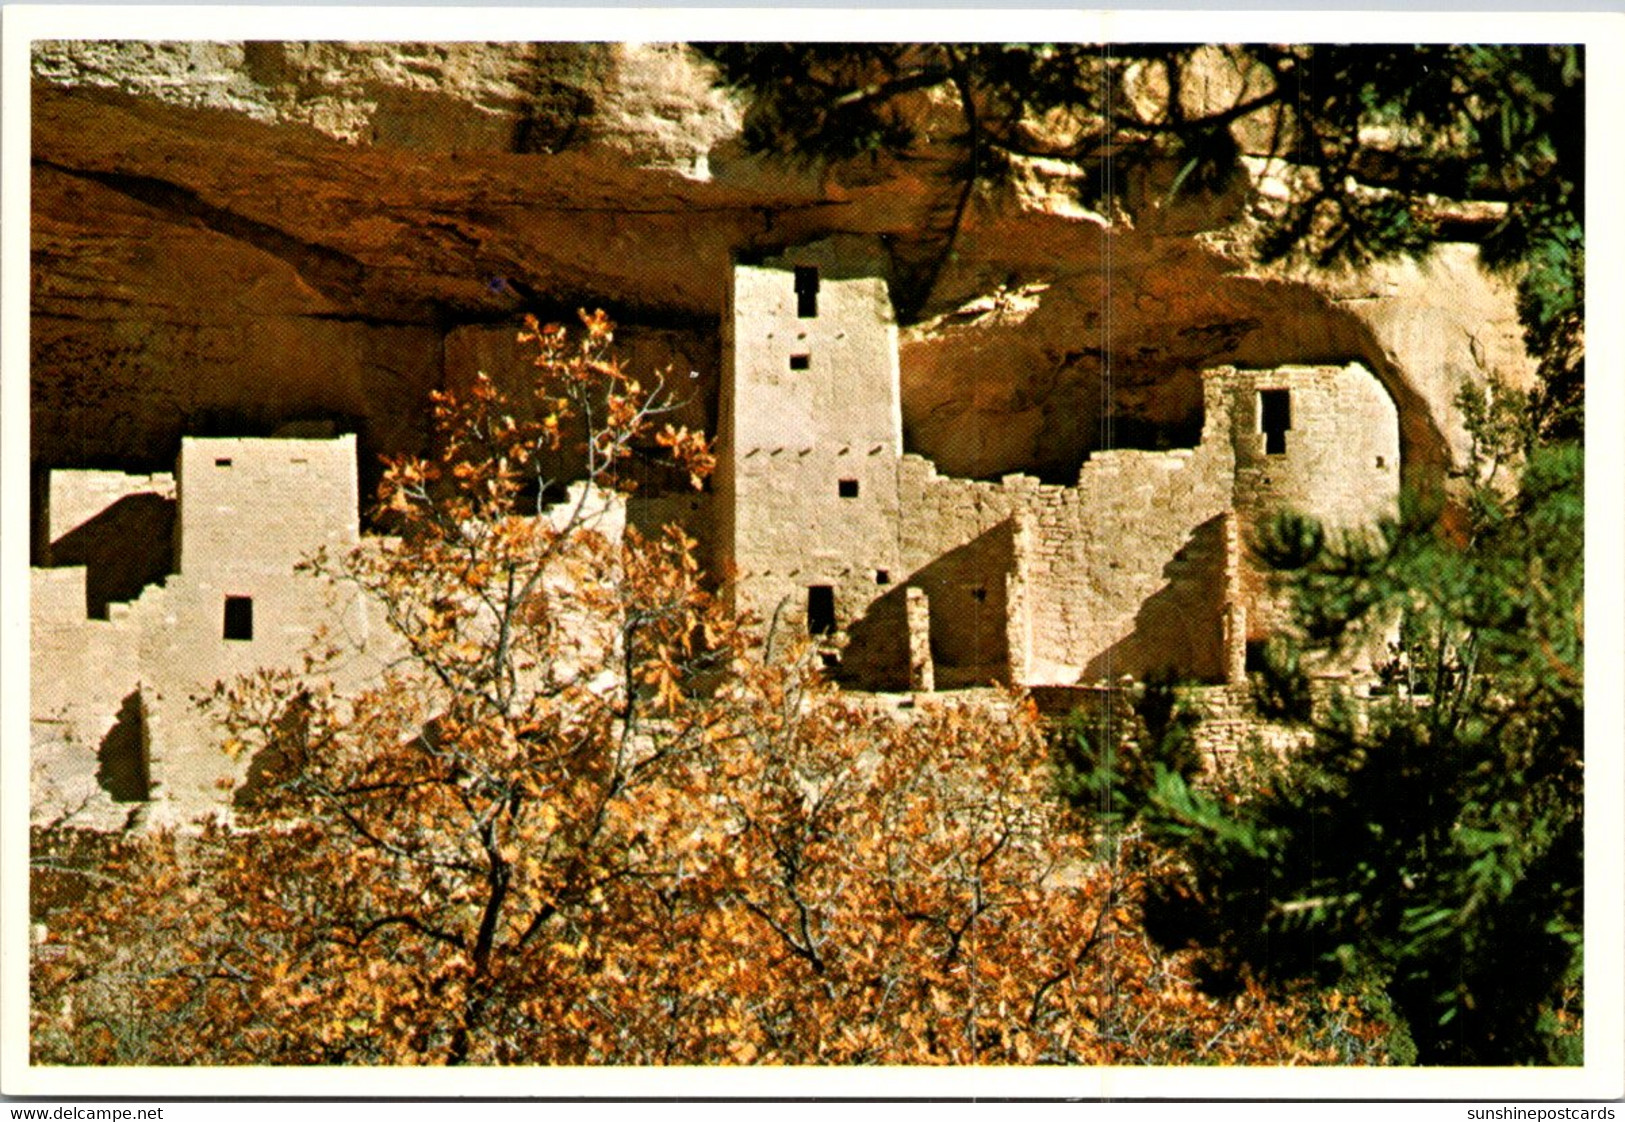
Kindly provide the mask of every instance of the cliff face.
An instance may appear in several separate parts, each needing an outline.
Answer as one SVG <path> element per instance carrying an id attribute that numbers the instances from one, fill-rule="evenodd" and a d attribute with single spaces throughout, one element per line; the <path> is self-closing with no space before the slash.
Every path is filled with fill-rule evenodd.
<path id="1" fill-rule="evenodd" d="M 825 173 L 772 167 L 740 151 L 741 108 L 713 86 L 705 64 L 682 46 L 566 44 L 165 44 L 104 42 L 38 44 L 34 59 L 33 128 L 32 426 L 34 464 L 166 469 L 184 432 L 254 432 L 313 415 L 354 422 L 364 456 L 422 441 L 427 390 L 464 379 L 477 367 L 516 376 L 511 324 L 521 309 L 568 317 L 580 305 L 610 309 L 636 356 L 675 365 L 695 391 L 689 419 L 705 423 L 715 414 L 718 321 L 732 255 L 843 232 L 881 235 L 902 251 L 951 193 L 930 160 Z M 1509 287 L 1480 273 L 1470 246 L 1446 246 L 1427 261 L 1338 275 L 1254 271 L 1224 251 L 1223 229 L 1244 217 L 1236 200 L 1216 199 L 1127 228 L 1079 209 L 1043 166 L 974 202 L 956 252 L 902 343 L 903 410 L 907 444 L 951 474 L 987 477 L 1022 470 L 1064 480 L 1094 446 L 1194 443 L 1204 366 L 1360 361 L 1376 372 L 1399 406 L 1407 480 L 1424 483 L 1460 457 L 1464 440 L 1451 403 L 1462 382 L 1495 373 L 1521 383 L 1531 376 Z"/>

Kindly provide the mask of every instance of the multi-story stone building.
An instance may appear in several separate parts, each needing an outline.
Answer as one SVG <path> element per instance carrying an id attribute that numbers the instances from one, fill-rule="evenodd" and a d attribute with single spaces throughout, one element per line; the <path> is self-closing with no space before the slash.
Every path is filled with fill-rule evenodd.
<path id="1" fill-rule="evenodd" d="M 1394 403 L 1374 377 L 1359 365 L 1210 370 L 1204 377 L 1205 426 L 1196 448 L 1170 451 L 1113 450 L 1093 453 L 1070 486 L 1051 485 L 1017 474 L 993 483 L 941 477 L 928 460 L 903 452 L 895 321 L 876 259 L 858 246 L 827 241 L 736 268 L 724 324 L 726 368 L 719 424 L 718 555 L 734 573 L 736 604 L 776 626 L 803 629 L 820 639 L 843 675 L 861 684 L 900 688 L 932 677 L 936 684 L 1065 684 L 1166 670 L 1209 681 L 1238 680 L 1248 645 L 1282 624 L 1281 606 L 1247 552 L 1248 537 L 1273 512 L 1287 506 L 1349 530 L 1366 527 L 1397 507 L 1399 428 Z"/>
<path id="2" fill-rule="evenodd" d="M 339 638 L 343 654 L 330 671 L 340 688 L 357 688 L 378 675 L 381 621 L 374 607 L 294 567 L 321 548 L 338 556 L 361 540 L 354 436 L 329 439 L 185 439 L 173 475 L 131 476 L 99 471 L 54 471 L 46 515 L 46 566 L 32 570 L 31 695 L 37 786 L 36 809 L 39 814 L 85 806 L 80 815 L 106 825 L 109 817 L 152 802 L 181 819 L 215 809 L 235 771 L 197 700 L 217 682 L 261 668 L 298 668 L 319 634 Z"/>

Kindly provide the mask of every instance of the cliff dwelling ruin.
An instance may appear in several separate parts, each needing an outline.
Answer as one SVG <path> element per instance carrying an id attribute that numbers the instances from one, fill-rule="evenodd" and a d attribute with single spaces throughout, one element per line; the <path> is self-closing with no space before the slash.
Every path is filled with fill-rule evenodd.
<path id="1" fill-rule="evenodd" d="M 856 239 L 831 239 L 735 265 L 723 322 L 724 369 L 713 494 L 632 498 L 625 517 L 636 525 L 682 520 L 733 580 L 728 594 L 777 634 L 809 634 L 830 673 L 853 689 L 918 692 L 1002 683 L 1020 687 L 1074 686 L 1170 671 L 1193 681 L 1241 684 L 1250 648 L 1280 626 L 1282 607 L 1245 545 L 1259 521 L 1285 506 L 1353 530 L 1394 510 L 1399 490 L 1399 426 L 1393 399 L 1361 365 L 1209 369 L 1203 376 L 1204 425 L 1193 449 L 1095 451 L 1066 485 L 1014 473 L 992 482 L 943 476 L 928 458 L 904 451 L 896 323 L 876 246 Z M 297 668 L 318 634 L 345 652 L 331 673 L 340 691 L 375 682 L 391 646 L 381 609 L 294 569 L 317 549 L 342 553 L 365 540 L 361 532 L 356 439 L 293 429 L 271 438 L 184 438 L 173 475 L 66 469 L 50 473 L 42 533 L 49 546 L 32 576 L 33 733 L 37 780 L 108 828 L 141 820 L 157 805 L 171 822 L 218 810 L 236 771 L 193 699 L 218 681 L 261 668 Z"/>
<path id="2" fill-rule="evenodd" d="M 1019 473 L 991 482 L 944 477 L 928 459 L 903 451 L 896 327 L 879 261 L 831 241 L 736 268 L 725 323 L 725 372 L 719 423 L 716 546 L 740 606 L 818 638 L 841 677 L 869 688 L 923 689 L 1003 682 L 1020 686 L 1077 683 L 1166 671 L 1208 682 L 1242 681 L 1247 648 L 1279 626 L 1281 608 L 1247 558 L 1245 542 L 1254 528 L 1280 508 L 1291 508 L 1337 527 L 1358 530 L 1395 511 L 1399 492 L 1399 432 L 1395 403 L 1362 366 L 1289 366 L 1269 370 L 1211 369 L 1203 376 L 1204 425 L 1196 448 L 1162 451 L 1123 449 L 1092 453 L 1072 483 L 1059 486 Z"/>

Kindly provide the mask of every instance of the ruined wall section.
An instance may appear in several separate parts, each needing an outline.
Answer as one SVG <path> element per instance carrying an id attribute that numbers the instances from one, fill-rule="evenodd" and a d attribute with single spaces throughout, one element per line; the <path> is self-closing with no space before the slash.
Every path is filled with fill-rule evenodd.
<path id="1" fill-rule="evenodd" d="M 222 808 L 222 785 L 238 778 L 242 767 L 220 752 L 218 731 L 195 702 L 217 682 L 260 669 L 299 668 L 320 634 L 343 652 L 328 675 L 342 691 L 374 680 L 390 654 L 380 606 L 366 604 L 356 591 L 295 571 L 295 566 L 321 548 L 337 559 L 360 541 L 355 437 L 335 439 L 188 439 L 183 441 L 176 478 L 62 471 L 51 478 L 48 522 L 52 559 L 86 527 L 118 526 L 106 516 L 136 500 L 156 499 L 177 509 L 175 543 L 144 541 L 139 535 L 121 543 L 126 552 L 140 553 L 143 546 L 174 558 L 178 570 L 142 587 L 133 599 L 106 604 L 107 619 L 88 618 L 86 566 L 33 570 L 31 709 L 41 756 L 63 796 L 107 787 L 109 769 L 144 772 L 165 821 L 184 821 Z M 141 760 L 109 759 L 135 751 Z"/>
<path id="2" fill-rule="evenodd" d="M 1033 488 L 1035 546 L 1032 564 L 1033 673 L 1045 681 L 1111 680 L 1128 673 L 1140 677 L 1167 666 L 1203 678 L 1220 673 L 1222 558 L 1213 548 L 1211 529 L 1229 505 L 1227 459 L 1206 443 L 1198 450 L 1165 452 L 1117 451 L 1097 454 L 1083 466 L 1076 488 Z"/>
<path id="3" fill-rule="evenodd" d="M 898 480 L 903 518 L 899 528 L 899 556 L 906 585 L 923 590 L 929 600 L 930 646 L 937 686 L 952 688 L 1010 681 L 1011 660 L 1008 633 L 1010 576 L 1015 570 L 1015 516 L 1021 505 L 1019 496 L 1000 483 L 942 477 L 928 459 L 908 454 L 899 463 Z"/>
<path id="4" fill-rule="evenodd" d="M 929 461 L 911 454 L 897 460 L 898 536 L 893 590 L 875 596 L 854 628 L 844 669 L 859 683 L 900 689 L 909 658 L 903 587 L 920 588 L 929 596 L 931 650 L 940 686 L 1014 680 L 1027 683 L 1099 682 L 1166 671 L 1214 683 L 1240 678 L 1245 639 L 1279 628 L 1285 623 L 1281 598 L 1247 554 L 1249 536 L 1270 512 L 1286 505 L 1315 514 L 1333 526 L 1362 527 L 1392 510 L 1398 482 L 1397 420 L 1390 400 L 1372 376 L 1353 366 L 1249 371 L 1220 368 L 1204 376 L 1204 430 L 1197 448 L 1168 451 L 1117 450 L 1097 453 L 1083 465 L 1075 486 L 1048 485 L 1019 474 L 993 483 L 941 477 Z M 762 525 L 762 533 L 785 558 L 806 557 L 805 521 Z M 1288 429 L 1268 434 L 1262 403 L 1264 393 L 1285 394 Z M 781 468 L 786 491 L 769 506 L 783 510 L 805 479 Z"/>
<path id="5" fill-rule="evenodd" d="M 993 680 L 1032 683 L 1067 683 L 1147 675 L 1165 668 L 1213 682 L 1228 674 L 1226 615 L 1234 547 L 1224 519 L 1233 499 L 1235 460 L 1230 438 L 1233 397 L 1222 377 L 1207 382 L 1204 436 L 1198 448 L 1161 452 L 1122 450 L 1097 453 L 1081 468 L 1076 486 L 1051 485 L 1017 474 L 993 483 L 943 477 L 923 457 L 903 456 L 897 469 L 901 511 L 899 554 L 904 584 L 927 591 L 931 609 L 931 644 L 940 686 L 973 685 Z M 900 602 L 890 627 L 876 626 L 865 666 L 907 657 L 883 638 L 903 631 Z"/>
<path id="6" fill-rule="evenodd" d="M 94 776 L 97 748 L 112 726 L 124 698 L 139 685 L 137 633 L 126 621 L 127 607 L 115 606 L 115 619 L 93 621 L 85 616 L 85 568 L 33 569 L 30 574 L 30 652 L 31 660 L 30 711 L 37 738 L 75 750 L 71 771 Z"/>
<path id="7" fill-rule="evenodd" d="M 896 322 L 879 262 L 864 244 L 829 241 L 798 248 L 760 264 L 735 266 L 729 312 L 733 328 L 729 354 L 735 402 L 733 440 L 740 449 L 795 444 L 798 433 L 853 445 L 880 444 L 895 457 L 902 453 Z M 791 359 L 804 356 L 806 365 L 794 370 Z"/>
<path id="8" fill-rule="evenodd" d="M 88 525 L 124 500 L 149 496 L 160 501 L 174 502 L 176 497 L 175 479 L 172 473 L 130 474 L 120 471 L 85 470 L 58 470 L 51 473 L 48 484 L 47 535 L 53 549 L 59 550 L 62 539 L 75 530 Z M 48 556 L 43 563 L 50 566 L 57 562 Z"/>
<path id="9" fill-rule="evenodd" d="M 265 668 L 299 668 L 317 636 L 325 631 L 347 643 L 367 639 L 367 615 L 353 597 L 345 612 L 342 591 L 294 568 L 321 548 L 336 560 L 359 542 L 359 502 L 354 435 L 334 439 L 191 438 L 183 440 L 178 463 L 179 525 L 178 573 L 166 582 L 162 596 L 145 596 L 132 607 L 131 618 L 141 637 L 140 663 L 147 704 L 166 730 L 160 774 L 171 810 L 182 819 L 220 806 L 219 784 L 234 777 L 238 767 L 220 751 L 218 734 L 194 700 L 214 683 Z"/>
<path id="10" fill-rule="evenodd" d="M 176 487 L 173 474 L 132 475 L 101 470 L 66 470 L 51 473 L 46 487 L 45 508 L 41 513 L 43 546 L 35 563 L 54 568 L 79 566 L 85 570 L 84 612 L 94 619 L 108 619 L 110 604 L 133 601 L 146 586 L 160 582 L 174 567 Z"/>
<path id="11" fill-rule="evenodd" d="M 1235 458 L 1235 504 L 1244 552 L 1278 511 L 1291 510 L 1317 517 L 1331 534 L 1367 533 L 1379 520 L 1396 514 L 1400 485 L 1398 413 L 1392 398 L 1368 370 L 1354 363 L 1343 366 L 1286 367 L 1253 371 L 1225 367 L 1208 372 L 1209 385 L 1219 389 L 1235 419 L 1230 432 Z M 1287 628 L 1291 622 L 1287 601 L 1280 586 L 1256 563 L 1242 566 L 1242 588 L 1249 641 L 1258 642 Z"/>
<path id="12" fill-rule="evenodd" d="M 1018 626 L 1029 639 L 1026 681 L 1060 683 L 1144 675 L 1166 668 L 1214 681 L 1224 676 L 1225 542 L 1222 519 L 1231 502 L 1234 461 L 1229 445 L 1230 403 L 1217 382 L 1208 381 L 1203 438 L 1197 448 L 1159 452 L 1128 450 L 1097 452 L 1082 467 L 1075 487 L 1050 486 L 1017 477 L 1006 479 L 1006 487 L 1019 490 L 1026 509 L 1025 619 Z"/>
<path id="13" fill-rule="evenodd" d="M 96 469 L 52 472 L 46 486 L 41 567 L 30 570 L 30 711 L 36 768 L 45 779 L 34 791 L 34 813 L 48 820 L 73 811 L 76 821 L 111 828 L 121 826 L 128 812 L 103 785 L 113 732 L 140 686 L 139 633 L 129 618 L 135 599 L 149 586 L 161 582 L 173 565 L 175 481 L 171 474 L 133 475 Z"/>
<path id="14" fill-rule="evenodd" d="M 1193 743 L 1208 770 L 1215 773 L 1244 764 L 1248 756 L 1261 752 L 1263 758 L 1284 759 L 1313 747 L 1316 734 L 1313 725 L 1272 720 L 1259 713 L 1249 686 L 1206 686 L 1190 691 L 1186 699 L 1200 719 L 1191 730 Z"/>

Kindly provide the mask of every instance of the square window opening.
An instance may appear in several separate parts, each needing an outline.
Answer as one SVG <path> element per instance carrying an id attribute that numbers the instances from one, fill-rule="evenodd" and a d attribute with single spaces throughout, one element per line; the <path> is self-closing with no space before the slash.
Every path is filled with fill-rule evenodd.
<path id="1" fill-rule="evenodd" d="M 859 494 L 859 482 L 855 479 L 840 479 L 838 482 L 838 496 L 842 498 L 856 498 Z"/>
<path id="2" fill-rule="evenodd" d="M 815 318 L 817 314 L 817 298 L 820 285 L 818 269 L 813 266 L 795 266 L 794 271 L 794 286 L 797 298 L 797 314 L 799 318 Z"/>
<path id="3" fill-rule="evenodd" d="M 789 356 L 789 369 L 793 371 L 805 371 L 810 370 L 810 354 L 793 354 Z"/>
<path id="4" fill-rule="evenodd" d="M 1260 428 L 1265 437 L 1265 454 L 1284 454 L 1286 450 L 1286 433 L 1291 429 L 1290 392 L 1284 389 L 1259 390 L 1259 406 Z"/>
<path id="5" fill-rule="evenodd" d="M 980 604 L 985 602 L 987 598 L 987 589 L 983 586 L 975 586 L 970 589 L 970 594 L 973 600 Z"/>
<path id="6" fill-rule="evenodd" d="M 883 569 L 877 569 L 875 572 L 875 581 L 877 585 L 888 585 L 891 581 L 889 570 Z"/>
<path id="7" fill-rule="evenodd" d="M 834 590 L 832 585 L 814 585 L 807 588 L 807 624 L 809 636 L 828 636 L 834 633 L 836 625 Z"/>
<path id="8" fill-rule="evenodd" d="M 253 605 L 252 598 L 244 596 L 227 596 L 224 605 L 223 638 L 227 640 L 248 641 L 253 640 Z"/>

